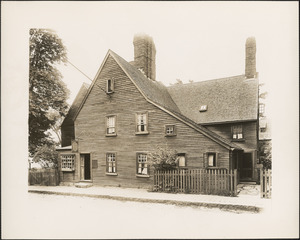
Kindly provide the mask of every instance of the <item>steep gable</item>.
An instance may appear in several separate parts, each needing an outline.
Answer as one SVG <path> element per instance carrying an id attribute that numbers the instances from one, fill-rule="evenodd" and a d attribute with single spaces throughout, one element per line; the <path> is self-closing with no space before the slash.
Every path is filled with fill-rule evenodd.
<path id="1" fill-rule="evenodd" d="M 75 116 L 74 119 L 75 120 L 93 88 L 103 68 L 106 64 L 107 59 L 111 56 L 128 77 L 147 101 L 171 115 L 194 129 L 209 138 L 223 146 L 229 149 L 233 148 L 237 149 L 241 149 L 240 147 L 223 138 L 204 127 L 198 125 L 193 121 L 187 117 L 182 114 L 170 95 L 167 88 L 163 84 L 149 79 L 145 77 L 142 72 L 137 69 L 129 63 L 115 53 L 113 51 L 109 50 L 104 60 L 95 77 L 91 86 Z"/>
<path id="2" fill-rule="evenodd" d="M 88 91 L 89 86 L 87 83 L 83 83 L 71 106 L 61 126 L 61 135 L 62 147 L 71 145 L 72 138 L 73 140 L 75 136 L 74 129 L 74 123 L 73 119 L 79 108 L 84 98 Z"/>
<path id="3" fill-rule="evenodd" d="M 180 110 L 182 114 L 199 124 L 225 123 L 226 122 L 244 121 L 257 120 L 258 102 L 258 79 L 254 78 L 250 79 L 245 79 L 245 75 L 237 76 L 194 83 L 173 85 L 168 88 L 169 93 Z M 200 108 L 205 104 L 208 110 L 200 112 Z"/>

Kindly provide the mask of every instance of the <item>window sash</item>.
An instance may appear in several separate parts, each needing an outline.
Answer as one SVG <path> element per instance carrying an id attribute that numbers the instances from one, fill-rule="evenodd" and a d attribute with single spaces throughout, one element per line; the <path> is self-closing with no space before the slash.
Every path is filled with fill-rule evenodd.
<path id="1" fill-rule="evenodd" d="M 243 139 L 243 136 L 242 125 L 235 125 L 237 126 L 233 126 L 232 129 L 232 138 L 235 139 Z"/>
<path id="2" fill-rule="evenodd" d="M 175 126 L 173 125 L 167 125 L 166 128 L 166 135 L 174 135 L 175 133 Z"/>
<path id="3" fill-rule="evenodd" d="M 114 90 L 114 80 L 112 79 L 108 79 L 107 82 L 107 93 L 112 93 Z"/>
<path id="4" fill-rule="evenodd" d="M 116 117 L 114 116 L 110 116 L 108 117 L 107 118 L 107 134 L 112 134 L 116 133 L 116 126 L 115 128 Z"/>
<path id="5" fill-rule="evenodd" d="M 147 158 L 147 154 L 138 154 L 137 165 L 137 174 L 144 175 L 148 175 L 148 167 Z"/>
<path id="6" fill-rule="evenodd" d="M 179 155 L 178 158 L 178 166 L 181 167 L 185 167 L 186 165 L 186 160 L 184 155 Z"/>
<path id="7" fill-rule="evenodd" d="M 147 114 L 145 113 L 141 114 L 137 114 L 137 132 L 146 132 L 147 130 Z"/>
<path id="8" fill-rule="evenodd" d="M 216 161 L 216 153 L 208 153 L 207 159 L 208 163 L 208 167 L 215 167 L 217 166 Z"/>
<path id="9" fill-rule="evenodd" d="M 114 153 L 107 153 L 106 158 L 106 164 L 107 172 L 110 173 L 116 173 L 116 154 Z"/>
<path id="10" fill-rule="evenodd" d="M 260 104 L 259 107 L 259 113 L 262 114 L 264 113 L 265 105 L 264 104 Z"/>
<path id="11" fill-rule="evenodd" d="M 75 166 L 75 155 L 73 154 L 71 155 L 61 155 L 61 169 L 68 170 L 74 170 Z"/>

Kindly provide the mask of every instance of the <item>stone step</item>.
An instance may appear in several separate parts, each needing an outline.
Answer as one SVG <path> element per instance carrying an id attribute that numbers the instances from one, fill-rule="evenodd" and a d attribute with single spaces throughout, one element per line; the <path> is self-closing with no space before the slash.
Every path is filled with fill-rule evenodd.
<path id="1" fill-rule="evenodd" d="M 86 188 L 91 187 L 94 185 L 92 183 L 82 182 L 77 182 L 79 183 L 75 183 L 75 187 L 82 188 Z"/>

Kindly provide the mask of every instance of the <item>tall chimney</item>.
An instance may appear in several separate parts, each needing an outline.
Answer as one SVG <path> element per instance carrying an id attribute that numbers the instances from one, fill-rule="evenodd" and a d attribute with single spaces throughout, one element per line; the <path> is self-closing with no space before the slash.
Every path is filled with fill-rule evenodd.
<path id="1" fill-rule="evenodd" d="M 149 36 L 145 34 L 136 34 L 134 37 L 133 43 L 134 47 L 134 60 L 133 65 L 140 69 L 144 72 L 146 76 L 152 80 L 156 80 L 156 63 L 155 65 L 156 49 L 152 37 Z"/>
<path id="2" fill-rule="evenodd" d="M 248 37 L 246 41 L 246 45 L 245 49 L 246 53 L 245 66 L 245 74 L 246 78 L 254 78 L 256 75 L 256 41 L 254 37 Z"/>

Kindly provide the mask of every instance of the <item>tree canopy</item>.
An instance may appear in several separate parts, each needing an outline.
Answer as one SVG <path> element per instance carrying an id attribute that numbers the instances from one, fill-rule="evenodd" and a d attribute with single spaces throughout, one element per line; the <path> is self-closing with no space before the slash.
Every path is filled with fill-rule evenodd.
<path id="1" fill-rule="evenodd" d="M 59 117 L 63 117 L 67 113 L 68 105 L 66 101 L 69 96 L 69 91 L 62 79 L 62 74 L 56 69 L 56 64 L 67 62 L 67 51 L 61 40 L 54 31 L 47 29 L 30 29 L 30 37 L 29 42 L 30 46 L 29 53 L 29 151 L 31 156 L 37 151 L 39 147 L 53 143 L 47 131 L 53 127 L 57 121 Z M 56 112 L 58 117 L 53 117 L 53 111 Z"/>

